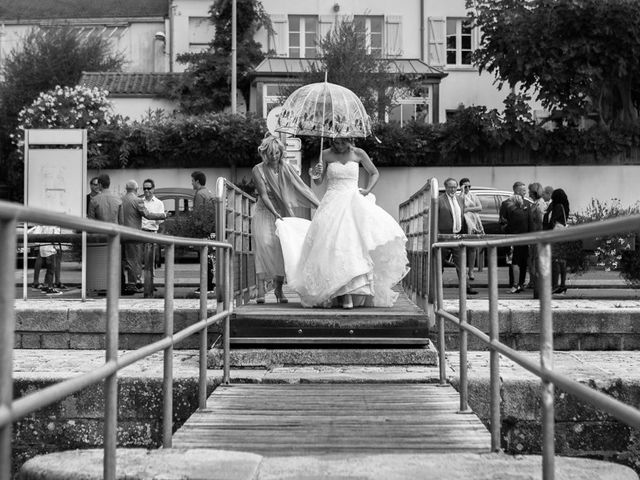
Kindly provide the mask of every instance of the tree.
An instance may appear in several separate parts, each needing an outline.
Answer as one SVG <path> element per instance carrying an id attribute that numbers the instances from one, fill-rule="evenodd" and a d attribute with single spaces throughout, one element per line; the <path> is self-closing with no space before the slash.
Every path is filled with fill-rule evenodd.
<path id="1" fill-rule="evenodd" d="M 0 177 L 0 183 L 8 183 L 11 200 L 22 201 L 23 171 L 21 154 L 12 142 L 10 136 L 18 128 L 19 112 L 37 99 L 40 93 L 50 90 L 57 86 L 64 87 L 74 87 L 80 79 L 83 71 L 116 71 L 121 69 L 124 60 L 122 54 L 112 53 L 109 41 L 101 36 L 80 36 L 77 30 L 69 26 L 62 26 L 40 29 L 32 29 L 23 39 L 20 46 L 9 53 L 2 68 L 3 80 L 0 84 L 0 134 L 1 162 L 0 169 L 5 177 Z"/>
<path id="2" fill-rule="evenodd" d="M 302 84 L 324 82 L 326 72 L 328 82 L 340 85 L 353 91 L 362 101 L 363 105 L 369 114 L 374 118 L 383 116 L 386 109 L 391 106 L 399 93 L 400 84 L 396 75 L 391 73 L 389 61 L 384 60 L 368 53 L 367 49 L 362 36 L 357 30 L 353 19 L 345 19 L 340 22 L 323 38 L 319 39 L 319 47 L 321 55 L 317 62 L 312 62 L 308 70 L 301 75 Z M 292 92 L 287 91 L 282 93 L 287 94 Z"/>
<path id="3" fill-rule="evenodd" d="M 211 21 L 215 27 L 215 35 L 205 52 L 178 55 L 179 62 L 188 64 L 185 74 L 177 84 L 172 86 L 173 95 L 180 100 L 182 110 L 187 113 L 194 114 L 221 110 L 230 105 L 231 77 L 231 16 L 232 0 L 216 0 L 209 12 Z M 269 18 L 258 0 L 237 0 L 236 51 L 237 63 L 237 87 L 248 102 L 250 83 L 249 74 L 264 58 L 260 44 L 254 40 L 254 35 L 259 28 L 272 28 Z"/>
<path id="4" fill-rule="evenodd" d="M 525 90 L 534 89 L 544 107 L 571 123 L 575 123 L 581 116 L 593 116 L 603 125 L 629 125 L 636 122 L 640 103 L 640 88 L 636 81 L 640 73 L 640 2 L 618 0 L 466 0 L 473 22 L 482 32 L 481 44 L 474 54 L 474 60 L 480 69 L 496 74 L 500 88 L 505 84 Z"/>
<path id="5" fill-rule="evenodd" d="M 112 53 L 109 41 L 101 36 L 81 37 L 76 29 L 67 26 L 39 29 L 33 29 L 24 37 L 20 47 L 11 51 L 7 57 L 2 68 L 3 81 L 0 85 L 0 125 L 5 153 L 8 146 L 7 135 L 17 127 L 17 116 L 21 109 L 36 99 L 40 93 L 51 89 L 56 86 L 75 86 L 80 79 L 83 71 L 117 71 L 121 69 L 124 60 L 122 55 Z"/>

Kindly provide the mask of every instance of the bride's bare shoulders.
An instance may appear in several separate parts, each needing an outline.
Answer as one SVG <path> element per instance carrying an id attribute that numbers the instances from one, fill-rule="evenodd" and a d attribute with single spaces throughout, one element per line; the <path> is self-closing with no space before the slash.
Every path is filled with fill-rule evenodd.
<path id="1" fill-rule="evenodd" d="M 360 163 L 361 157 L 360 151 L 363 151 L 355 146 L 347 152 L 343 153 L 336 153 L 330 148 L 323 151 L 323 159 L 327 164 L 335 162 L 345 163 L 349 161 Z"/>

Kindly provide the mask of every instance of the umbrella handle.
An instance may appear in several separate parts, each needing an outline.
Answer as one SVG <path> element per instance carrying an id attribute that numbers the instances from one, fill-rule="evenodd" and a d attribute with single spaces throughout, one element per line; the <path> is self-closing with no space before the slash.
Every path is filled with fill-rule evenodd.
<path id="1" fill-rule="evenodd" d="M 311 179 L 316 180 L 320 179 L 322 175 L 322 174 L 318 175 L 314 174 L 315 168 L 311 168 L 310 167 L 309 172 Z M 321 137 L 320 150 L 319 160 L 318 161 L 316 165 L 318 164 L 322 165 L 323 145 L 323 141 L 324 137 Z"/>

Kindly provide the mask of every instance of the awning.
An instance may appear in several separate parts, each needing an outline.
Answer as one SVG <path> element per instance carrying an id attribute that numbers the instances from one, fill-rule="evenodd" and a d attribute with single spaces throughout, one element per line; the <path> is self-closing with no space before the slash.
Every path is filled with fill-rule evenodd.
<path id="1" fill-rule="evenodd" d="M 310 70 L 312 65 L 319 65 L 320 59 L 277 57 L 267 57 L 257 66 L 253 73 L 254 76 L 293 76 Z M 379 61 L 388 64 L 388 72 L 409 75 L 425 76 L 432 78 L 442 78 L 449 75 L 440 69 L 433 67 L 418 59 L 382 59 Z"/>

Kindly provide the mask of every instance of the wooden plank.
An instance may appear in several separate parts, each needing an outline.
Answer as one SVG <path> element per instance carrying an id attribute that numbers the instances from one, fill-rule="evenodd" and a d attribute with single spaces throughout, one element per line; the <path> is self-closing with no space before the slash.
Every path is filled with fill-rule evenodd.
<path id="1" fill-rule="evenodd" d="M 268 455 L 353 452 L 375 453 L 406 452 L 489 452 L 491 436 L 475 414 L 458 414 L 459 396 L 452 387 L 423 384 L 245 384 L 218 387 L 209 398 L 205 409 L 199 410 L 175 433 L 172 445 L 176 448 L 216 448 L 248 451 Z"/>

